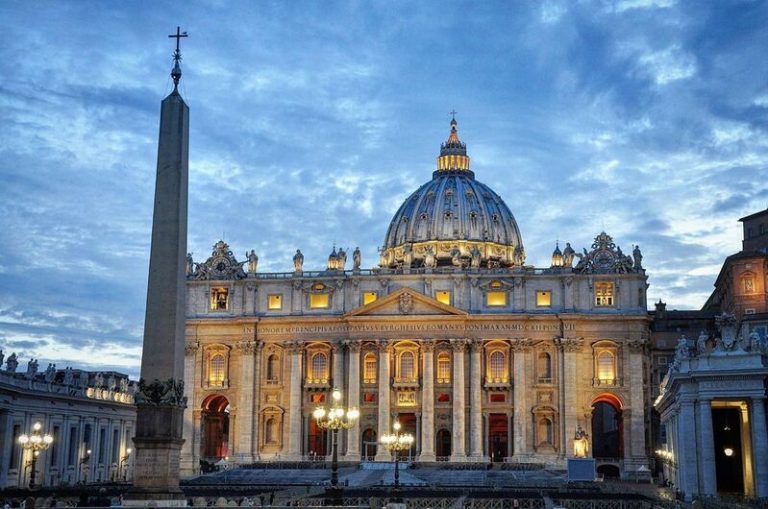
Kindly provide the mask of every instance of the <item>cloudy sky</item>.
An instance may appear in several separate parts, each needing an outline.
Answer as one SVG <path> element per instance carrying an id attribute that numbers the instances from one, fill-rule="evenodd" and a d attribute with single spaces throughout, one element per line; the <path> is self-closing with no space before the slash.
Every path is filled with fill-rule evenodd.
<path id="1" fill-rule="evenodd" d="M 650 277 L 649 303 L 662 298 L 671 308 L 698 308 L 704 303 L 724 257 L 741 249 L 740 217 L 768 206 L 768 3 L 755 1 L 678 2 L 674 0 L 532 1 L 242 2 L 44 2 L 27 0 L 0 4 L 0 348 L 47 362 L 138 374 L 143 324 L 154 184 L 159 102 L 171 89 L 171 34 L 178 24 L 191 35 L 183 41 L 183 94 L 191 108 L 189 248 L 200 261 L 222 237 L 239 256 L 255 248 L 263 271 L 288 271 L 296 247 L 305 252 L 307 269 L 320 269 L 333 245 L 362 249 L 364 268 L 374 265 L 389 221 L 403 199 L 430 177 L 454 107 L 477 177 L 503 196 L 518 221 L 530 264 L 546 266 L 556 240 L 568 241 L 580 251 L 604 228 L 627 253 L 638 242 Z"/>

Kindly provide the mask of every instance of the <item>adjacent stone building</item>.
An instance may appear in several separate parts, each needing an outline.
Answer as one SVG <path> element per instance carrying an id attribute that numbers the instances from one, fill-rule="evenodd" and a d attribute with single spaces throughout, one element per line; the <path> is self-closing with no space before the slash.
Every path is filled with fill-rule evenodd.
<path id="1" fill-rule="evenodd" d="M 38 372 L 37 361 L 30 359 L 25 370 L 19 373 L 17 355 L 11 354 L 6 361 L 5 368 L 0 370 L 0 487 L 27 487 L 30 479 L 31 451 L 25 451 L 18 442 L 19 436 L 30 433 L 34 424 L 38 422 L 42 425 L 41 432 L 52 435 L 53 441 L 48 449 L 40 453 L 36 467 L 36 485 L 62 486 L 93 482 L 128 481 L 132 480 L 132 457 L 131 452 L 136 413 L 133 399 L 134 387 L 126 375 L 114 372 L 90 372 L 71 368 L 57 369 L 50 364 L 45 371 Z M 0 350 L 0 366 L 5 357 Z"/>
<path id="2" fill-rule="evenodd" d="M 361 415 L 356 425 L 342 435 L 341 458 L 350 462 L 390 460 L 388 453 L 376 444 L 382 433 L 389 432 L 395 418 L 417 438 L 409 454 L 416 461 L 480 462 L 501 461 L 564 466 L 577 426 L 586 429 L 600 470 L 610 475 L 634 476 L 646 466 L 644 370 L 649 333 L 646 293 L 647 280 L 639 247 L 627 256 L 605 231 L 596 236 L 589 249 L 555 248 L 549 268 L 526 265 L 521 233 L 509 208 L 493 190 L 476 180 L 454 119 L 431 179 L 405 200 L 387 229 L 378 266 L 365 270 L 357 248 L 348 269 L 346 250 L 333 248 L 324 270 L 306 270 L 300 249 L 293 256 L 293 270 L 279 273 L 260 273 L 255 252 L 238 261 L 226 243 L 217 242 L 207 260 L 196 263 L 188 256 L 185 394 L 188 400 L 181 461 L 183 474 L 195 473 L 201 464 L 226 458 L 241 465 L 264 460 L 309 460 L 329 454 L 330 440 L 311 418 L 314 407 L 328 403 L 331 388 L 341 388 L 347 405 L 359 407 Z"/>

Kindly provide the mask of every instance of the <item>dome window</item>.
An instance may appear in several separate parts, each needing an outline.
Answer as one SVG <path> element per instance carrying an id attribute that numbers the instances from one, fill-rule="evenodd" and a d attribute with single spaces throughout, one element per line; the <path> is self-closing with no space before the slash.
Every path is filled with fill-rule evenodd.
<path id="1" fill-rule="evenodd" d="M 452 215 L 453 214 L 449 211 L 448 211 L 446 212 L 445 213 L 445 219 L 451 219 Z"/>
<path id="2" fill-rule="evenodd" d="M 428 214 L 424 213 L 422 215 L 421 213 L 420 219 L 423 220 L 428 220 Z"/>
<path id="3" fill-rule="evenodd" d="M 405 223 L 409 222 L 408 221 L 408 217 L 407 216 L 403 216 L 402 218 L 402 222 Z"/>

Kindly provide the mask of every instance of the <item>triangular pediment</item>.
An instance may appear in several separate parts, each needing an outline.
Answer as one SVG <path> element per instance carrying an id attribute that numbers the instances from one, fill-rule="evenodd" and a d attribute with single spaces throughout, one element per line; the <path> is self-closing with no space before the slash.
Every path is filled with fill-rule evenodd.
<path id="1" fill-rule="evenodd" d="M 390 316 L 394 315 L 407 316 L 444 315 L 465 316 L 469 313 L 452 306 L 441 303 L 435 299 L 408 288 L 400 288 L 390 294 L 364 306 L 359 307 L 346 314 L 347 317 L 358 316 Z"/>

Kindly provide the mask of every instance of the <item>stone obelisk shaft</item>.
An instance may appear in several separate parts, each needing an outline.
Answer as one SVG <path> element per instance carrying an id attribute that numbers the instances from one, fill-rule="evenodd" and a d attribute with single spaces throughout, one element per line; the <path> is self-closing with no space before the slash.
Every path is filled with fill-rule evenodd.
<path id="1" fill-rule="evenodd" d="M 144 505 L 150 502 L 164 501 L 164 505 L 178 505 L 184 500 L 179 487 L 179 455 L 182 442 L 183 410 L 185 406 L 183 395 L 187 228 L 189 109 L 176 89 L 162 101 L 148 288 L 141 371 L 142 385 L 137 395 L 136 454 L 134 472 L 134 488 L 127 498 L 129 505 Z"/>

